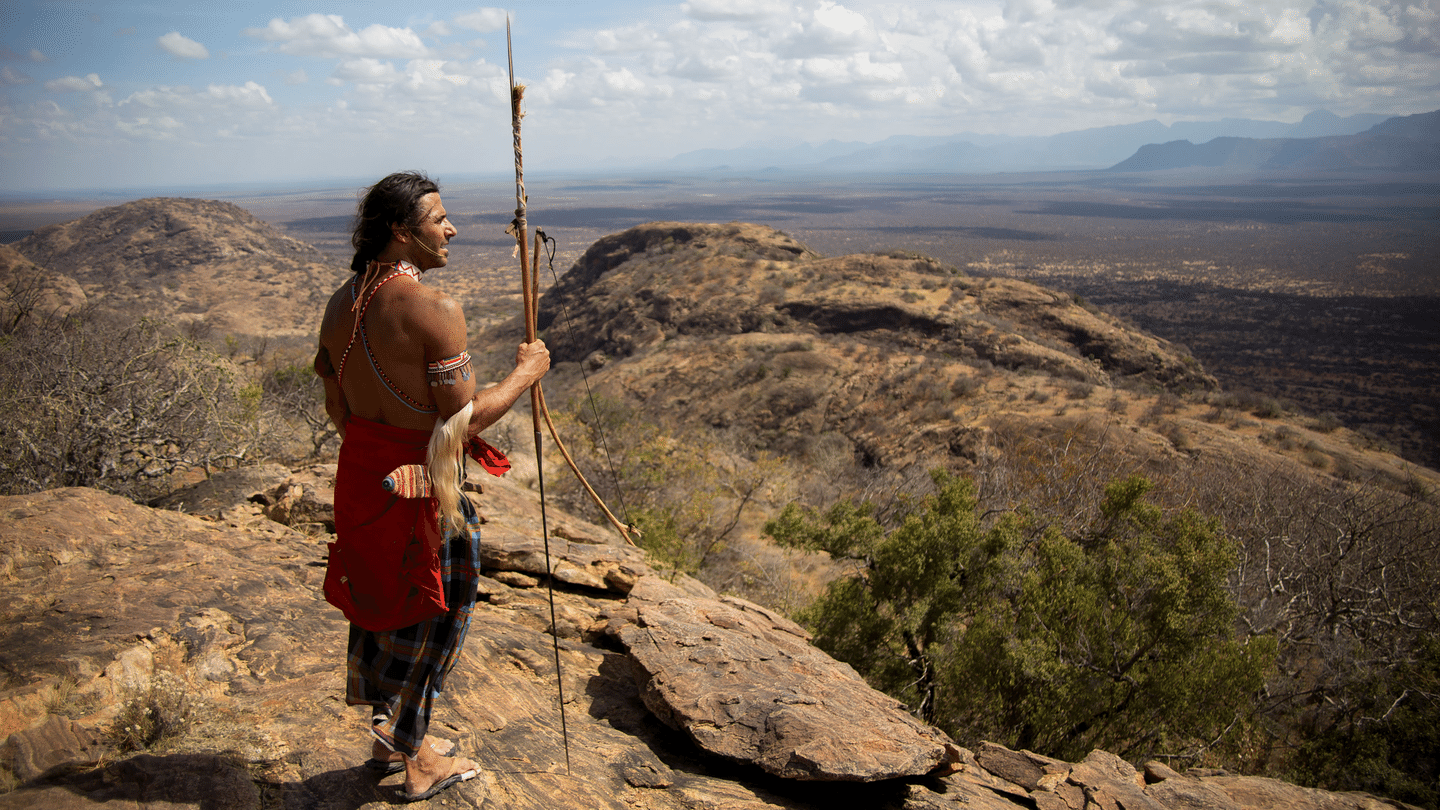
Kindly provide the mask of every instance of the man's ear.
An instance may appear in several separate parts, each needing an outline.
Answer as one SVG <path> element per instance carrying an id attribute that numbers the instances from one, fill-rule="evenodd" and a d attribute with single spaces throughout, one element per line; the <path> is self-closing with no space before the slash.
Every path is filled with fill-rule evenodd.
<path id="1" fill-rule="evenodd" d="M 399 223 L 391 223 L 392 240 L 398 241 L 403 244 L 408 242 L 411 235 L 410 230 Z"/>

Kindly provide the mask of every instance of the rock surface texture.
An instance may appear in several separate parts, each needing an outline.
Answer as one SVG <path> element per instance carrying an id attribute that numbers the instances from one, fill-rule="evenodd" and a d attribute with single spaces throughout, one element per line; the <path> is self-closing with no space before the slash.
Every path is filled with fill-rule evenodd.
<path id="1" fill-rule="evenodd" d="M 431 730 L 485 766 L 482 778 L 442 793 L 420 806 L 519 808 L 893 808 L 903 810 L 958 808 L 1378 808 L 1386 805 L 1368 796 L 1321 793 L 1262 778 L 1181 775 L 1155 762 L 1143 774 L 1117 757 L 1098 750 L 1078 764 L 985 744 L 977 753 L 956 747 L 807 643 L 805 630 L 762 607 L 716 595 L 694 580 L 658 576 L 634 549 L 609 542 L 605 530 L 553 511 L 549 561 L 556 585 L 555 617 L 569 744 L 563 746 L 543 547 L 534 497 L 512 483 L 491 481 L 478 499 L 485 517 L 485 576 L 467 648 L 449 682 Z M 196 489 L 186 501 L 207 517 L 149 508 L 93 490 L 71 488 L 0 499 L 0 573 L 6 615 L 0 625 L 0 773 L 5 779 L 0 808 L 357 808 L 396 803 L 400 777 L 381 777 L 361 765 L 369 752 L 363 712 L 342 703 L 346 622 L 320 598 L 325 535 L 310 536 L 260 515 L 293 487 L 324 492 L 325 468 L 311 468 L 294 477 L 273 469 Z M 186 720 L 182 729 L 139 753 L 116 750 L 117 731 L 141 704 Z M 313 510 L 280 511 L 313 532 Z"/>

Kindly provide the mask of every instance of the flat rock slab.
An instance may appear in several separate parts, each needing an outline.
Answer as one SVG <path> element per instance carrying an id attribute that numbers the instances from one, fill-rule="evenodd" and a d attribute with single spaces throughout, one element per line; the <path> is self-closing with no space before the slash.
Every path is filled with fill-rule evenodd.
<path id="1" fill-rule="evenodd" d="M 648 677 L 641 694 L 650 710 L 672 727 L 685 731 L 698 746 L 711 753 L 754 764 L 772 774 L 789 779 L 863 782 L 924 775 L 949 762 L 953 745 L 941 733 L 914 720 L 897 701 L 867 686 L 853 669 L 809 645 L 807 634 L 797 625 L 765 609 L 739 599 L 711 600 L 681 597 L 637 604 L 635 620 L 618 628 L 617 635 Z"/>

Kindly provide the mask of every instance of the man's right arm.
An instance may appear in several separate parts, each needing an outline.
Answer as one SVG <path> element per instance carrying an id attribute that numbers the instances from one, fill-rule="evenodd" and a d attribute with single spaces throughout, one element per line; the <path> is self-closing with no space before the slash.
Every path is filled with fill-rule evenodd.
<path id="1" fill-rule="evenodd" d="M 339 383 L 336 372 L 326 347 L 322 344 L 319 348 L 314 363 L 315 372 L 323 382 L 325 394 L 325 409 L 342 440 L 344 439 L 347 424 L 351 412 Z"/>

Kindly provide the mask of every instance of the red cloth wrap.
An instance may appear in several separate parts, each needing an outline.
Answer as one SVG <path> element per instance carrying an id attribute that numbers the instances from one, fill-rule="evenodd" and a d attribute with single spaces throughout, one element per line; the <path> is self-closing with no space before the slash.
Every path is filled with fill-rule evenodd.
<path id="1" fill-rule="evenodd" d="M 368 631 L 384 631 L 407 627 L 447 611 L 442 585 L 438 549 L 442 540 L 437 503 L 433 498 L 402 499 L 384 490 L 381 482 L 394 468 L 407 464 L 424 464 L 430 432 L 395 427 L 352 416 L 348 420 L 339 458 L 334 500 L 337 541 L 329 544 L 330 555 L 324 589 L 326 600 L 341 610 L 349 621 Z"/>

